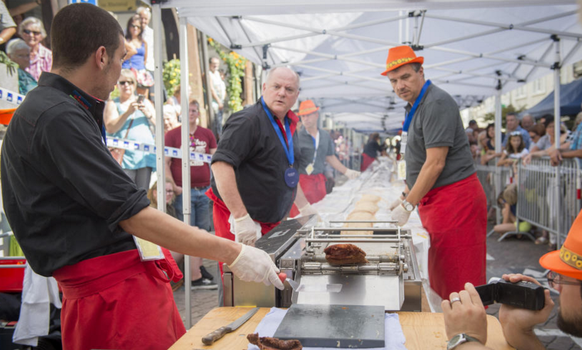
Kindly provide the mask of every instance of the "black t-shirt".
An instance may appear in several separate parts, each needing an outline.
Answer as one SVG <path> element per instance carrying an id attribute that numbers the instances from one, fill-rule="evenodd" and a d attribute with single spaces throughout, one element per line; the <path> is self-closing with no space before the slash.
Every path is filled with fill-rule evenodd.
<path id="1" fill-rule="evenodd" d="M 378 152 L 382 152 L 383 150 L 382 146 L 381 146 L 374 140 L 372 140 L 367 143 L 364 148 L 364 152 L 363 153 L 374 159 L 378 157 Z"/>
<path id="2" fill-rule="evenodd" d="M 251 217 L 255 220 L 266 223 L 272 223 L 279 222 L 288 214 L 295 199 L 296 189 L 287 186 L 284 179 L 284 174 L 289 165 L 283 146 L 269 118 L 263 109 L 260 98 L 256 104 L 232 115 L 225 124 L 216 152 L 213 156 L 212 163 L 219 161 L 226 162 L 234 167 L 238 189 L 244 204 Z M 294 142 L 294 156 L 295 160 L 293 166 L 296 170 L 300 154 L 300 148 Z M 212 177 L 211 184 L 214 194 L 221 199 L 214 177 Z M 290 131 L 294 132 L 297 117 L 290 111 L 287 117 L 294 121 Z"/>
<path id="3" fill-rule="evenodd" d="M 130 218 L 149 205 L 145 190 L 139 190 L 113 158 L 104 143 L 101 132 L 104 103 L 93 98 L 60 76 L 46 72 L 40 77 L 38 88 L 32 90 L 14 114 L 3 142 L 1 166 L 3 203 L 8 220 L 29 264 L 36 273 L 50 277 L 55 270 L 88 259 L 136 248 L 132 236 L 121 229 L 119 222 Z"/>

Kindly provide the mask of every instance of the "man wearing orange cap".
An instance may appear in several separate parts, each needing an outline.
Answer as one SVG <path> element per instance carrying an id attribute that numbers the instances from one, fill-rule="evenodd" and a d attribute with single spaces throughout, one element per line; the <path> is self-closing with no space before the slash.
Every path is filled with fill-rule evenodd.
<path id="1" fill-rule="evenodd" d="M 327 179 L 324 174 L 325 162 L 329 163 L 336 170 L 345 175 L 350 179 L 356 179 L 361 173 L 348 168 L 343 165 L 336 156 L 334 151 L 335 147 L 330 135 L 325 131 L 318 128 L 319 109 L 312 100 L 306 100 L 301 102 L 298 114 L 301 118 L 303 126 L 296 134 L 296 141 L 300 149 L 300 157 L 298 161 L 298 166 L 300 174 L 300 185 L 309 203 L 313 204 L 324 198 L 327 193 L 325 184 Z M 291 216 L 295 216 L 299 212 L 292 210 Z"/>
<path id="2" fill-rule="evenodd" d="M 401 150 L 405 157 L 406 177 L 406 187 L 403 195 L 391 205 L 392 217 L 401 226 L 407 222 L 411 212 L 418 206 L 420 218 L 431 239 L 428 264 L 430 285 L 442 298 L 448 297 L 450 293 L 461 289 L 466 281 L 477 285 L 486 283 L 486 197 L 476 174 L 468 141 L 456 102 L 449 94 L 425 79 L 422 65 L 424 61 L 423 57 L 417 57 L 409 46 L 399 46 L 389 50 L 386 69 L 381 75 L 387 75 L 396 94 L 407 102 L 405 120 L 402 133 Z"/>
<path id="3" fill-rule="evenodd" d="M 566 239 L 561 249 L 548 253 L 541 257 L 539 261 L 541 266 L 551 271 L 547 277 L 549 286 L 559 292 L 560 307 L 558 311 L 557 325 L 560 330 L 575 337 L 582 337 L 582 215 L 579 214 L 572 226 Z M 487 323 L 486 314 L 478 294 L 471 283 L 467 283 L 464 290 L 457 293 L 451 293 L 450 300 L 444 300 L 441 305 L 443 310 L 447 335 L 449 339 L 449 349 L 485 349 Z M 550 297 L 550 290 L 545 290 L 545 307 L 538 311 L 520 309 L 507 305 L 502 305 L 499 312 L 499 317 L 506 340 L 509 344 L 517 349 L 545 349 L 534 333 L 534 327 L 547 321 L 555 304 Z M 517 274 L 503 276 L 504 280 L 513 282 L 526 281 L 541 284 L 533 278 Z M 456 346 L 452 346 L 454 342 L 462 339 L 468 339 Z"/>

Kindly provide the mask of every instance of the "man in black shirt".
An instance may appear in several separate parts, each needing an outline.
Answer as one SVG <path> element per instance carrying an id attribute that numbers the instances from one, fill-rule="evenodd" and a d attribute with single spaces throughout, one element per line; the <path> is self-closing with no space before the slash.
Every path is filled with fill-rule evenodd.
<path id="1" fill-rule="evenodd" d="M 174 272 L 166 259 L 141 261 L 134 238 L 136 236 L 185 254 L 228 262 L 235 273 L 244 280 L 271 283 L 282 289 L 283 285 L 277 276 L 278 270 L 265 252 L 212 236 L 150 207 L 145 190 L 139 190 L 113 159 L 106 146 L 103 125 L 103 100 L 107 99 L 119 77 L 125 52 L 122 28 L 108 12 L 89 4 L 75 4 L 63 8 L 54 18 L 52 28 L 53 70 L 43 73 L 38 85 L 15 112 L 2 146 L 2 192 L 7 218 L 32 269 L 43 276 L 55 276 L 63 291 L 62 332 L 64 349 L 119 348 L 169 348 L 185 331 L 168 282 Z"/>
<path id="2" fill-rule="evenodd" d="M 296 101 L 299 93 L 299 76 L 289 68 L 280 67 L 271 70 L 263 87 L 263 96 L 256 104 L 232 115 L 224 126 L 223 133 L 211 162 L 214 175 L 208 195 L 214 202 L 213 218 L 217 235 L 251 245 L 263 234 L 275 227 L 289 212 L 294 201 L 298 208 L 302 208 L 302 215 L 309 215 L 315 213 L 297 185 L 299 178 L 296 161 L 299 157 L 299 148 L 292 141 L 298 119 L 290 109 Z"/>

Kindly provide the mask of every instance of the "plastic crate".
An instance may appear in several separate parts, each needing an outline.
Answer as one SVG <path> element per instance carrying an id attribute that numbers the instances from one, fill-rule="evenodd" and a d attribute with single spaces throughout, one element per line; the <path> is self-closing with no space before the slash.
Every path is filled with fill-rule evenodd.
<path id="1" fill-rule="evenodd" d="M 10 257 L 0 258 L 0 292 L 22 292 L 24 275 L 26 263 L 26 259 L 22 258 Z M 21 265 L 18 267 L 5 267 L 5 265 Z"/>

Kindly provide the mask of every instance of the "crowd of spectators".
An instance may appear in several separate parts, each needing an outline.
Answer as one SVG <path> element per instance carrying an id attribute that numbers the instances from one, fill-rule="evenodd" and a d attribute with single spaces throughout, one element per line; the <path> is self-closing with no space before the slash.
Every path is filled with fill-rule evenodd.
<path id="1" fill-rule="evenodd" d="M 471 121 L 466 131 L 476 164 L 504 167 L 509 167 L 509 174 L 503 189 L 497 197 L 497 203 L 490 203 L 489 218 L 493 221 L 496 207 L 501 210 L 501 222 L 494 227 L 494 231 L 501 234 L 512 231 L 523 232 L 528 232 L 536 229 L 530 223 L 522 222 L 519 227 L 515 227 L 517 196 L 512 195 L 516 189 L 515 185 L 518 181 L 517 163 L 521 160 L 522 164 L 527 167 L 534 158 L 549 157 L 551 165 L 555 166 L 561 163 L 564 158 L 578 158 L 579 163 L 582 158 L 582 112 L 577 116 L 571 131 L 567 129 L 564 123 L 559 123 L 560 131 L 559 149 L 556 149 L 555 138 L 555 121 L 553 115 L 545 115 L 537 120 L 530 115 L 525 115 L 519 120 L 516 114 L 509 113 L 506 117 L 507 126 L 505 132 L 501 134 L 502 140 L 502 152 L 495 152 L 495 126 L 492 122 L 484 129 L 480 129 L 475 121 Z M 545 230 L 538 230 L 535 244 L 549 244 L 549 250 L 555 249 L 557 243 L 555 235 Z M 546 192 L 546 201 L 554 200 L 551 185 Z M 492 162 L 498 157 L 497 163 Z M 553 202 L 548 205 L 554 207 Z"/>

